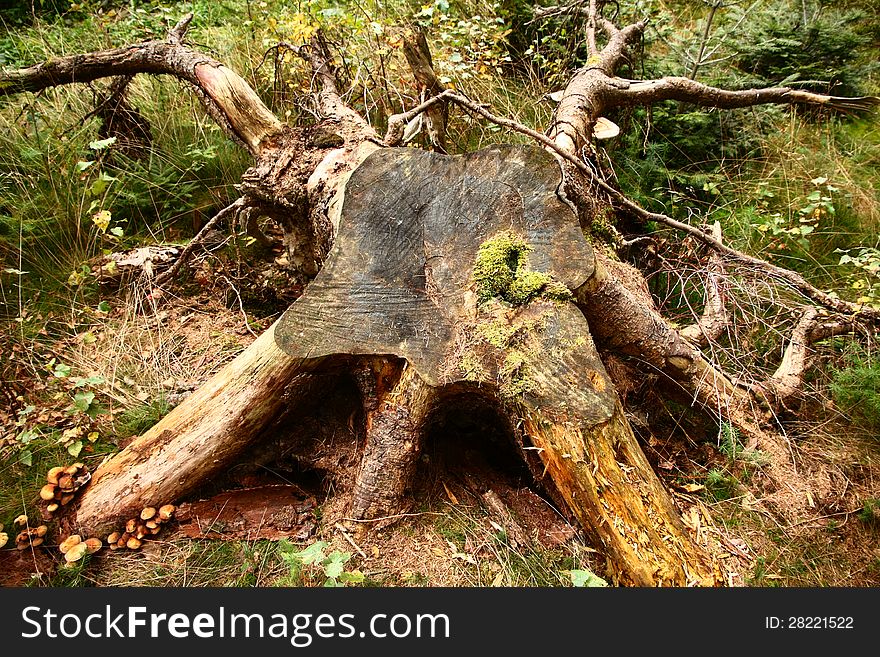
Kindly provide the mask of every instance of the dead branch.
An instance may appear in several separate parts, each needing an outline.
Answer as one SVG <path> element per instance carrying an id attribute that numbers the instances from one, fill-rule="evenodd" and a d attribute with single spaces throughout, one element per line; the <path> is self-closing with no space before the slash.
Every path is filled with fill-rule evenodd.
<path id="1" fill-rule="evenodd" d="M 332 55 L 323 34 L 319 30 L 308 44 L 299 45 L 283 42 L 276 44 L 275 49 L 288 49 L 308 63 L 312 71 L 313 80 L 319 83 L 319 90 L 314 92 L 319 118 L 329 118 L 339 122 L 348 128 L 342 132 L 351 132 L 350 136 L 352 141 L 370 140 L 376 143 L 381 143 L 377 134 L 360 115 L 345 103 L 338 89 Z"/>
<path id="2" fill-rule="evenodd" d="M 116 49 L 56 58 L 27 68 L 0 72 L 0 96 L 8 96 L 24 92 L 38 92 L 50 87 L 91 82 L 105 77 L 132 76 L 139 74 L 170 75 L 193 85 L 210 115 L 233 139 L 242 144 L 254 155 L 258 155 L 267 140 L 281 132 L 282 124 L 263 103 L 251 87 L 235 72 L 216 61 L 183 45 L 182 40 L 192 15 L 188 15 L 174 28 L 166 41 L 148 41 Z"/>
<path id="3" fill-rule="evenodd" d="M 434 71 L 432 58 L 425 34 L 423 30 L 409 30 L 404 33 L 402 50 L 420 90 L 420 97 L 436 97 L 440 95 L 446 90 L 446 86 L 441 82 Z M 442 153 L 446 153 L 446 126 L 448 118 L 448 107 L 444 101 L 426 108 L 424 115 L 424 123 L 428 137 L 434 149 Z"/>
<path id="4" fill-rule="evenodd" d="M 856 97 L 838 97 L 785 87 L 777 87 L 732 91 L 709 86 L 685 77 L 666 77 L 658 80 L 636 81 L 627 81 L 617 78 L 617 83 L 602 90 L 604 106 L 624 107 L 649 104 L 667 100 L 686 102 L 701 106 L 722 109 L 733 109 L 765 104 L 800 104 L 818 106 L 845 112 L 857 112 L 868 111 L 880 105 L 880 98 L 872 96 Z"/>
<path id="5" fill-rule="evenodd" d="M 162 274 L 156 279 L 156 284 L 161 285 L 168 282 L 173 279 L 188 260 L 193 251 L 205 238 L 214 227 L 217 224 L 228 217 L 236 215 L 242 211 L 246 205 L 246 201 L 243 196 L 218 212 L 214 217 L 210 219 L 183 249 L 172 267 Z"/>
<path id="6" fill-rule="evenodd" d="M 766 396 L 777 408 L 784 408 L 799 395 L 803 387 L 805 375 L 815 354 L 813 347 L 816 343 L 834 336 L 858 332 L 860 326 L 852 320 L 830 320 L 821 321 L 821 314 L 815 307 L 805 309 L 791 336 L 780 364 L 775 372 L 768 380 L 755 385 L 755 391 Z"/>
<path id="7" fill-rule="evenodd" d="M 707 274 L 705 285 L 705 300 L 703 313 L 700 319 L 694 324 L 683 328 L 680 332 L 682 336 L 700 346 L 704 347 L 717 340 L 727 327 L 729 319 L 725 304 L 724 283 L 724 277 L 725 271 L 724 264 L 718 253 L 713 252 L 710 256 L 708 264 L 706 268 Z M 711 231 L 714 238 L 721 242 L 722 234 L 720 223 L 716 221 L 712 227 Z"/>

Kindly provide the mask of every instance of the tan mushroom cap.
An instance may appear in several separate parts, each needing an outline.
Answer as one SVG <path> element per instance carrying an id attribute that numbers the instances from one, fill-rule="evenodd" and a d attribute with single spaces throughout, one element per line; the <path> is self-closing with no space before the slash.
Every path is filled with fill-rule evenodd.
<path id="1" fill-rule="evenodd" d="M 42 538 L 46 535 L 48 531 L 48 527 L 45 525 L 41 525 L 39 526 L 33 530 L 37 536 Z"/>
<path id="2" fill-rule="evenodd" d="M 157 510 L 153 507 L 147 507 L 142 510 L 140 514 L 140 518 L 145 521 L 150 520 L 156 516 Z"/>
<path id="3" fill-rule="evenodd" d="M 106 540 L 108 544 L 113 544 L 117 542 L 121 536 L 120 532 L 116 531 L 115 531 L 108 535 Z"/>
<path id="4" fill-rule="evenodd" d="M 134 519 L 129 519 L 126 524 L 125 529 L 127 533 L 131 534 L 135 533 L 138 522 Z"/>
<path id="5" fill-rule="evenodd" d="M 47 482 L 51 484 L 57 484 L 60 477 L 64 472 L 64 467 L 57 466 L 50 469 L 47 474 Z"/>
<path id="6" fill-rule="evenodd" d="M 62 553 L 66 554 L 72 547 L 81 543 L 81 538 L 78 534 L 73 534 L 59 544 L 59 549 Z"/>
<path id="7" fill-rule="evenodd" d="M 21 514 L 13 521 L 14 525 L 20 525 L 24 526 L 28 524 L 28 516 L 24 514 Z"/>
<path id="8" fill-rule="evenodd" d="M 142 544 L 141 540 L 140 540 L 135 537 L 130 537 L 126 543 L 127 547 L 132 550 L 136 550 L 140 548 Z"/>
<path id="9" fill-rule="evenodd" d="M 48 501 L 54 499 L 56 488 L 55 484 L 47 484 L 41 488 L 40 492 L 40 496 L 44 501 Z"/>
<path id="10" fill-rule="evenodd" d="M 79 560 L 88 553 L 88 547 L 86 543 L 81 542 L 69 548 L 64 554 L 66 562 L 71 563 Z"/>
<path id="11" fill-rule="evenodd" d="M 98 551 L 103 547 L 103 543 L 98 537 L 92 537 L 87 539 L 84 543 L 87 547 L 88 554 L 92 554 Z"/>
<path id="12" fill-rule="evenodd" d="M 47 506 L 47 512 L 52 513 L 53 513 L 59 508 L 59 504 L 54 502 Z"/>
<path id="13" fill-rule="evenodd" d="M 176 509 L 175 505 L 167 504 L 160 507 L 159 512 L 159 516 L 162 520 L 166 520 L 170 519 L 173 515 Z"/>

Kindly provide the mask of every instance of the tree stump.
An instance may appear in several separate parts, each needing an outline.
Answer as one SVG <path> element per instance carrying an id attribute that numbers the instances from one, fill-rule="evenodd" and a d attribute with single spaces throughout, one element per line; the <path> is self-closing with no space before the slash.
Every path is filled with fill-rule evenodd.
<path id="1" fill-rule="evenodd" d="M 542 148 L 500 145 L 459 157 L 408 149 L 381 148 L 366 158 L 346 183 L 337 238 L 325 264 L 303 294 L 266 334 L 180 407 L 97 471 L 78 511 L 78 523 L 91 527 L 103 525 L 146 503 L 176 500 L 195 491 L 199 482 L 241 452 L 282 405 L 297 399 L 311 372 L 327 367 L 352 367 L 361 385 L 364 406 L 366 445 L 352 495 L 351 514 L 362 519 L 387 516 L 404 509 L 428 415 L 447 399 L 466 392 L 494 400 L 518 430 L 522 451 L 539 456 L 529 464 L 550 495 L 561 502 L 606 553 L 614 581 L 635 586 L 714 584 L 720 580 L 717 566 L 693 541 L 638 445 L 594 345 L 587 323 L 571 294 L 593 274 L 595 256 L 581 232 L 574 210 L 559 193 L 563 177 L 558 162 Z"/>

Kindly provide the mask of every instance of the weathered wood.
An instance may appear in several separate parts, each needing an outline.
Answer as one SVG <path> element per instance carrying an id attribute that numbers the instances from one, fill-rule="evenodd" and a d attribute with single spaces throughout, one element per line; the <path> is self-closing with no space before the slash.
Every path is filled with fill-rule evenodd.
<path id="1" fill-rule="evenodd" d="M 390 354 L 407 361 L 414 372 L 408 377 L 395 370 L 394 402 L 368 412 L 368 442 L 355 495 L 354 514 L 360 517 L 396 511 L 424 427 L 419 426 L 432 395 L 421 380 L 442 390 L 468 380 L 501 400 L 523 423 L 527 439 L 538 448 L 550 482 L 576 518 L 606 550 L 616 581 L 639 585 L 716 583 L 712 562 L 689 537 L 673 505 L 635 441 L 580 311 L 564 297 L 594 274 L 593 253 L 581 235 L 573 210 L 555 195 L 561 178 L 558 164 L 540 148 L 496 147 L 455 158 L 409 150 L 383 149 L 368 157 L 347 182 L 338 239 L 321 273 L 279 321 L 275 336 L 281 348 L 297 358 L 326 357 L 342 354 Z M 535 273 L 563 288 L 558 299 L 548 299 L 547 288 L 536 288 L 533 298 L 504 298 L 503 287 L 491 288 L 500 298 L 481 290 L 478 272 L 487 247 L 503 249 L 492 273 L 498 280 Z"/>
<path id="2" fill-rule="evenodd" d="M 609 576 L 617 583 L 640 586 L 721 584 L 719 567 L 691 538 L 670 498 L 645 457 L 623 413 L 623 409 L 595 349 L 586 321 L 571 305 L 547 309 L 545 301 L 541 314 L 544 327 L 532 332 L 517 349 L 523 355 L 521 376 L 528 385 L 523 394 L 509 401 L 521 419 L 523 433 L 537 451 L 547 475 L 579 523 L 602 546 L 608 559 Z"/>
<path id="3" fill-rule="evenodd" d="M 157 424 L 96 470 L 77 510 L 75 522 L 88 535 L 102 535 L 146 506 L 156 506 L 181 500 L 228 467 L 241 452 L 254 442 L 262 429 L 306 392 L 309 375 L 297 360 L 284 353 L 276 345 L 270 328 L 236 358 Z"/>
<path id="4" fill-rule="evenodd" d="M 366 422 L 366 445 L 352 493 L 351 513 L 360 518 L 392 515 L 404 505 L 430 410 L 446 391 L 474 385 L 511 414 L 511 424 L 524 427 L 523 440 L 539 450 L 549 488 L 605 550 L 616 581 L 641 585 L 715 583 L 711 562 L 688 537 L 673 506 L 634 439 L 571 291 L 582 288 L 595 272 L 594 255 L 581 232 L 572 208 L 556 193 L 561 183 L 560 165 L 544 150 L 532 147 L 500 146 L 457 157 L 404 149 L 381 149 L 368 156 L 347 181 L 337 239 L 324 268 L 273 328 L 161 422 L 97 471 L 76 517 L 88 531 L 101 531 L 145 505 L 178 501 L 232 462 L 278 414 L 302 397 L 317 369 L 359 361 Z"/>
<path id="5" fill-rule="evenodd" d="M 546 273 L 561 285 L 574 290 L 592 273 L 593 255 L 578 226 L 571 208 L 556 195 L 562 174 L 554 158 L 539 148 L 520 146 L 497 146 L 455 157 L 409 149 L 380 149 L 368 157 L 350 178 L 346 186 L 338 237 L 325 265 L 301 297 L 281 316 L 275 336 L 281 349 L 301 359 L 336 354 L 392 354 L 408 361 L 425 381 L 433 385 L 452 382 L 441 375 L 454 350 L 461 318 L 472 314 L 475 304 L 472 280 L 474 264 L 481 244 L 508 230 L 521 236 L 530 249 L 527 255 L 530 270 Z"/>
<path id="6" fill-rule="evenodd" d="M 437 390 L 424 383 L 417 373 L 403 361 L 390 361 L 384 358 L 369 360 L 363 371 L 362 388 L 365 404 L 365 425 L 366 443 L 359 472 L 354 486 L 351 515 L 359 519 L 388 517 L 403 511 L 411 500 L 408 496 L 418 457 L 422 449 L 425 420 Z"/>

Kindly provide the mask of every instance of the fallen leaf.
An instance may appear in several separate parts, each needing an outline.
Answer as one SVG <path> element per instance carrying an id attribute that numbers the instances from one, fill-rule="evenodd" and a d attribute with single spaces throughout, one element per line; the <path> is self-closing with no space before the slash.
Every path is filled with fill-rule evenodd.
<path id="1" fill-rule="evenodd" d="M 679 487 L 689 493 L 693 493 L 705 490 L 705 486 L 700 484 L 690 483 Z"/>
<path id="2" fill-rule="evenodd" d="M 66 443 L 77 439 L 81 437 L 84 431 L 82 427 L 77 426 L 63 431 L 61 439 L 59 442 L 63 442 Z"/>
<path id="3" fill-rule="evenodd" d="M 457 498 L 448 487 L 445 482 L 441 481 L 441 482 L 448 497 L 453 505 L 458 505 L 459 503 Z"/>

